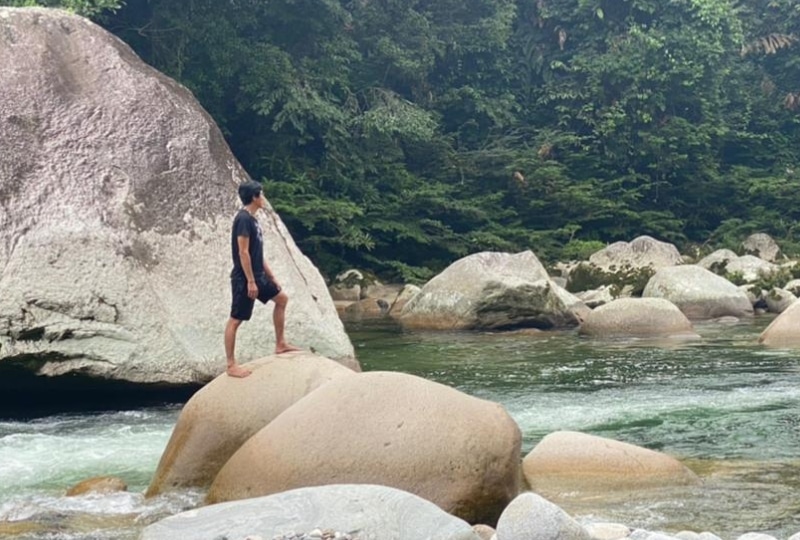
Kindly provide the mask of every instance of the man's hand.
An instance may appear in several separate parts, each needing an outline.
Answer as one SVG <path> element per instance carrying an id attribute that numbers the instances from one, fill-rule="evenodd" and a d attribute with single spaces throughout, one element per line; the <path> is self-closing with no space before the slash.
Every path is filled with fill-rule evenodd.
<path id="1" fill-rule="evenodd" d="M 248 281 L 247 284 L 247 294 L 250 299 L 254 299 L 257 298 L 258 294 L 258 288 L 255 282 L 256 281 Z"/>

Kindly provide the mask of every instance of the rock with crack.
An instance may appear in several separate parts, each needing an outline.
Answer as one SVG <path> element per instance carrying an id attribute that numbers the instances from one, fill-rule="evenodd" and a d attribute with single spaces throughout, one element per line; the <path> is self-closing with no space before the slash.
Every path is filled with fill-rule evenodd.
<path id="1" fill-rule="evenodd" d="M 124 43 L 87 20 L 61 11 L 32 8 L 0 8 L 0 140 L 4 141 L 0 161 L 0 368 L 11 365 L 43 375 L 79 374 L 144 383 L 179 384 L 209 380 L 224 369 L 222 330 L 229 311 L 230 224 L 239 205 L 235 187 L 249 177 L 232 155 L 218 128 L 187 89 L 144 64 Z M 270 208 L 258 217 L 264 231 L 266 256 L 290 300 L 286 333 L 292 341 L 336 360 L 353 362 L 353 350 L 318 271 L 296 246 L 277 214 Z M 256 309 L 254 319 L 239 331 L 238 351 L 242 361 L 270 354 L 275 346 L 270 309 Z"/>

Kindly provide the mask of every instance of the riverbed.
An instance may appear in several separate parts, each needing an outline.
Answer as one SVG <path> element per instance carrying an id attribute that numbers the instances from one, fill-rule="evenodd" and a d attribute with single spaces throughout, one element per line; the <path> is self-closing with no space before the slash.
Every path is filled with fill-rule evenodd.
<path id="1" fill-rule="evenodd" d="M 556 493 L 547 495 L 577 518 L 586 521 L 608 520 L 657 531 L 708 530 L 728 539 L 753 530 L 785 538 L 800 531 L 800 379 L 800 352 L 761 348 L 756 339 L 770 318 L 761 316 L 752 321 L 696 324 L 701 340 L 597 340 L 578 337 L 575 332 L 461 333 L 405 332 L 391 323 L 349 324 L 347 329 L 364 370 L 404 371 L 458 388 L 471 395 L 503 404 L 522 430 L 525 454 L 543 437 L 556 430 L 575 430 L 629 442 L 675 456 L 700 475 L 704 482 L 700 487 L 611 494 Z M 19 540 L 133 540 L 147 523 L 198 504 L 202 494 L 190 492 L 144 500 L 142 493 L 154 471 L 180 411 L 180 403 L 139 409 L 50 415 L 30 420 L 0 419 L 0 538 Z M 64 490 L 81 480 L 98 475 L 115 475 L 128 482 L 129 492 L 67 498 Z"/>

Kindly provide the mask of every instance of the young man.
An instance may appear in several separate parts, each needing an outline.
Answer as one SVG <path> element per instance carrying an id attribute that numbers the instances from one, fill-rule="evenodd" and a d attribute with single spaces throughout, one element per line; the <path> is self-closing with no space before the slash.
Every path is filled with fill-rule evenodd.
<path id="1" fill-rule="evenodd" d="M 238 189 L 239 196 L 244 206 L 236 215 L 233 224 L 231 238 L 233 269 L 231 273 L 232 299 L 231 314 L 226 326 L 224 339 L 227 362 L 227 375 L 234 377 L 245 377 L 250 375 L 250 371 L 238 365 L 234 355 L 235 347 L 236 333 L 242 322 L 250 319 L 256 298 L 265 305 L 270 299 L 274 302 L 273 319 L 276 343 L 275 354 L 301 350 L 286 341 L 284 335 L 285 313 L 288 300 L 287 294 L 282 291 L 263 257 L 263 238 L 262 231 L 255 215 L 258 210 L 266 207 L 267 202 L 263 195 L 261 186 L 257 182 L 249 181 L 240 185 Z"/>

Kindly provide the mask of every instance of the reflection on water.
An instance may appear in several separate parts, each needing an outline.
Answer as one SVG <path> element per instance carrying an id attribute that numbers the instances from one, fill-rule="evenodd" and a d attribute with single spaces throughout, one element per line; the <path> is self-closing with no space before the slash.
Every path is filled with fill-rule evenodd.
<path id="1" fill-rule="evenodd" d="M 783 539 L 800 530 L 800 358 L 797 352 L 765 349 L 755 343 L 768 319 L 732 324 L 696 324 L 700 340 L 598 340 L 578 337 L 575 332 L 465 333 L 404 332 L 394 325 L 360 324 L 347 328 L 364 369 L 404 371 L 446 384 L 478 397 L 502 403 L 521 428 L 525 454 L 545 435 L 556 430 L 578 430 L 658 450 L 679 458 L 702 477 L 703 485 L 634 493 L 614 492 L 595 494 L 569 492 L 544 494 L 581 520 L 615 521 L 652 530 L 710 530 L 727 539 L 749 531 L 767 532 Z M 54 416 L 31 422 L 0 422 L 0 537 L 18 540 L 124 540 L 136 538 L 144 525 L 197 504 L 202 494 L 185 493 L 144 500 L 142 493 L 151 478 L 178 414 L 176 406 L 114 413 Z M 129 484 L 129 493 L 64 498 L 65 489 L 81 480 L 98 475 L 117 475 Z"/>

